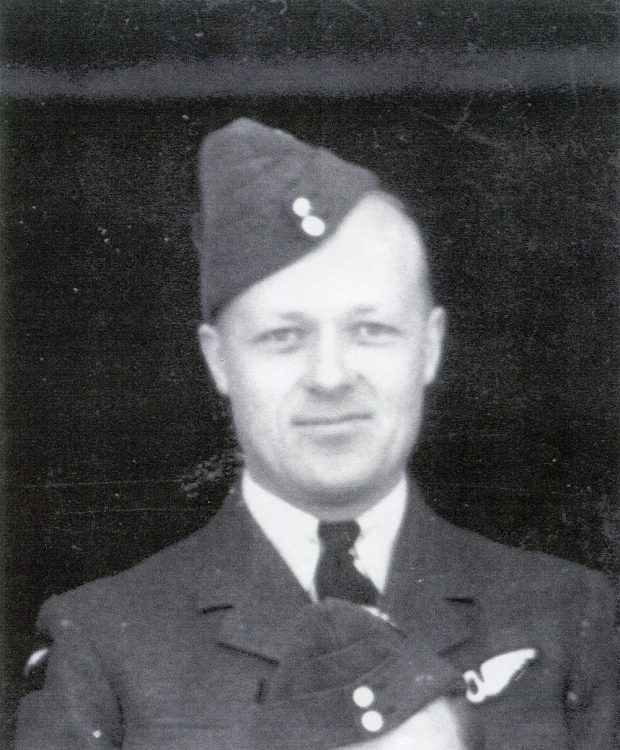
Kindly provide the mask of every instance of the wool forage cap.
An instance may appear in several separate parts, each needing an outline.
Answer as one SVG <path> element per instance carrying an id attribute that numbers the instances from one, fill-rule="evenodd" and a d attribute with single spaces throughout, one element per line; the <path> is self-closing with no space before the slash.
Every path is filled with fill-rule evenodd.
<path id="1" fill-rule="evenodd" d="M 405 635 L 378 611 L 341 600 L 328 598 L 304 608 L 293 623 L 283 657 L 256 708 L 253 738 L 255 750 L 325 750 L 365 741 L 388 733 L 437 698 L 464 692 L 462 677 L 453 666 L 427 646 L 422 632 Z"/>
<path id="2" fill-rule="evenodd" d="M 198 175 L 202 211 L 194 219 L 194 239 L 200 258 L 202 315 L 208 321 L 237 295 L 258 281 L 301 258 L 334 232 L 344 217 L 365 193 L 378 189 L 379 181 L 376 175 L 365 168 L 346 162 L 328 150 L 301 142 L 289 133 L 266 126 L 247 118 L 240 118 L 205 137 L 200 148 Z"/>

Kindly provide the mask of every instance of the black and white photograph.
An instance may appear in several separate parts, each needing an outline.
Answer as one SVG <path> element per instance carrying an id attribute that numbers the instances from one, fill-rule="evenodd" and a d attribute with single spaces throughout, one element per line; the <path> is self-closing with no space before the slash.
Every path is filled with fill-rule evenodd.
<path id="1" fill-rule="evenodd" d="M 0 9 L 0 82 L 2 614 L 3 705 L 0 746 L 20 750 L 610 750 L 618 747 L 617 630 L 620 410 L 618 379 L 619 20 L 617 3 L 605 0 L 5 0 Z"/>

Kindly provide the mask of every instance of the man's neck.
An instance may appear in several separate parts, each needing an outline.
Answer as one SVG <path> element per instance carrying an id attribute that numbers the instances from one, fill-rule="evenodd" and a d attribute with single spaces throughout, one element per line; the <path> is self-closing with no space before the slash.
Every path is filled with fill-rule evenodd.
<path id="1" fill-rule="evenodd" d="M 298 497 L 295 492 L 286 493 L 280 492 L 258 478 L 246 468 L 243 474 L 243 482 L 256 485 L 259 490 L 272 496 L 303 512 L 312 516 L 318 520 L 331 523 L 336 522 L 354 520 L 366 513 L 399 488 L 406 492 L 407 479 L 404 472 L 374 492 L 369 492 L 367 487 L 363 494 L 344 493 L 327 496 L 323 494 L 312 497 Z"/>

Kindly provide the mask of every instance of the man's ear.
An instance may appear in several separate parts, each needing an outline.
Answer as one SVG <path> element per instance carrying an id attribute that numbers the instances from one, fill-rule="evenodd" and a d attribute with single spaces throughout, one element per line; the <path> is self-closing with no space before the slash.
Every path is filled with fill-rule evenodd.
<path id="1" fill-rule="evenodd" d="M 223 354 L 223 344 L 220 332 L 215 327 L 205 323 L 201 323 L 198 329 L 198 335 L 201 351 L 209 371 L 219 392 L 223 395 L 228 395 L 228 381 Z"/>
<path id="2" fill-rule="evenodd" d="M 438 372 L 442 354 L 447 322 L 447 317 L 445 309 L 437 306 L 432 308 L 427 321 L 425 353 L 424 378 L 425 384 L 427 385 L 433 382 Z"/>

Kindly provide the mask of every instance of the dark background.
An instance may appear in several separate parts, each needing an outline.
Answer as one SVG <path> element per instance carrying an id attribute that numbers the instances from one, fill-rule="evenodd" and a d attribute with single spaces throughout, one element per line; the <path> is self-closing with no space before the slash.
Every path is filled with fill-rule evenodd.
<path id="1" fill-rule="evenodd" d="M 615 567 L 618 467 L 617 329 L 618 82 L 611 63 L 618 48 L 613 3 L 405 2 L 117 2 L 22 2 L 4 2 L 2 141 L 3 340 L 5 644 L 9 731 L 23 663 L 32 647 L 36 612 L 46 596 L 117 571 L 199 527 L 215 511 L 235 472 L 236 457 L 225 406 L 214 394 L 198 354 L 195 333 L 198 321 L 197 268 L 187 226 L 196 207 L 195 158 L 202 135 L 242 114 L 285 129 L 372 168 L 409 200 L 429 239 L 437 296 L 450 312 L 450 333 L 441 379 L 430 396 L 425 431 L 413 464 L 432 505 L 448 518 L 506 543 L 550 552 L 612 573 Z"/>

